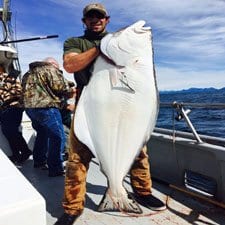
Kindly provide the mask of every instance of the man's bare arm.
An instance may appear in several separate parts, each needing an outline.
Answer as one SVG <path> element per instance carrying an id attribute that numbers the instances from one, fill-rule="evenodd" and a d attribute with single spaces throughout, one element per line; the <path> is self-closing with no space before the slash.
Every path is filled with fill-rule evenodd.
<path id="1" fill-rule="evenodd" d="M 87 66 L 98 56 L 100 51 L 95 47 L 84 52 L 79 54 L 77 53 L 68 53 L 64 55 L 63 60 L 63 66 L 65 70 L 69 73 L 73 73 L 79 71 L 83 69 Z"/>

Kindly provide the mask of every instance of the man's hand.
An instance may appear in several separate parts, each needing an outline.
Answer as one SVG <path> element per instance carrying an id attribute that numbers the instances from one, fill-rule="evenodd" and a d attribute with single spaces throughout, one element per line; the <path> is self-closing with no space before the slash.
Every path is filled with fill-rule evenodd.
<path id="1" fill-rule="evenodd" d="M 72 104 L 67 104 L 66 109 L 71 111 L 72 112 L 76 111 L 75 110 L 75 104 L 74 103 Z"/>
<path id="2" fill-rule="evenodd" d="M 71 87 L 71 91 L 70 98 L 74 98 L 75 100 L 77 91 L 76 87 Z"/>

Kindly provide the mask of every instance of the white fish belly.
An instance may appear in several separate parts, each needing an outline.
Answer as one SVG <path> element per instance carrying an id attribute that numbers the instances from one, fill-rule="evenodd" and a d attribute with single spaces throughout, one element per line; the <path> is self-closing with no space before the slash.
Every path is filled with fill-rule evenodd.
<path id="1" fill-rule="evenodd" d="M 124 80 L 128 85 L 121 83 L 120 87 L 113 87 L 110 76 L 112 76 L 109 71 L 116 71 L 116 67 L 107 63 L 103 58 L 99 57 L 95 65 L 95 69 L 92 77 L 88 85 L 83 91 L 77 107 L 75 118 L 75 133 L 79 140 L 87 145 L 90 149 L 97 157 L 101 165 L 102 170 L 108 179 L 110 188 L 116 194 L 122 190 L 122 182 L 124 177 L 128 171 L 135 157 L 139 152 L 143 145 L 147 140 L 155 125 L 157 114 L 157 96 L 153 73 L 152 65 L 142 68 L 129 68 L 124 72 L 130 75 Z M 141 75 L 137 76 L 138 73 L 146 72 L 150 75 L 145 76 Z"/>

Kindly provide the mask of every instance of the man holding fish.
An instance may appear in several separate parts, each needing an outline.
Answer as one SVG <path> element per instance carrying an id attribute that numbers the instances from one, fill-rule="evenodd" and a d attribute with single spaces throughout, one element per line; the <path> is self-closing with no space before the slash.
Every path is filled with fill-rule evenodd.
<path id="1" fill-rule="evenodd" d="M 67 39 L 64 44 L 64 67 L 67 72 L 74 73 L 74 78 L 77 84 L 76 104 L 78 104 L 75 114 L 74 120 L 76 125 L 75 128 L 70 130 L 70 148 L 69 157 L 66 170 L 65 185 L 63 205 L 65 212 L 54 225 L 62 224 L 67 225 L 72 224 L 81 214 L 84 208 L 86 188 L 86 177 L 91 159 L 95 156 L 99 159 L 102 154 L 97 151 L 102 148 L 102 144 L 98 145 L 101 139 L 93 140 L 89 143 L 81 142 L 83 136 L 76 132 L 76 126 L 79 127 L 80 117 L 76 118 L 80 115 L 79 103 L 82 105 L 83 101 L 81 94 L 84 92 L 92 73 L 95 75 L 96 68 L 93 72 L 93 65 L 96 60 L 99 62 L 100 50 L 100 43 L 103 37 L 107 35 L 106 27 L 109 22 L 109 16 L 105 8 L 102 4 L 97 3 L 87 5 L 83 11 L 83 16 L 82 20 L 86 28 L 84 35 L 79 37 Z M 164 203 L 152 195 L 151 189 L 152 185 L 146 145 L 144 146 L 135 160 L 130 170 L 131 185 L 134 193 L 135 202 L 133 199 L 126 205 L 130 205 L 137 201 L 142 205 L 152 210 L 163 210 L 166 208 Z M 122 82 L 123 87 L 118 86 L 121 80 L 112 74 L 111 79 L 111 84 L 114 89 L 123 90 L 126 96 L 131 94 L 135 91 L 125 79 L 124 76 Z M 117 202 L 120 208 L 128 212 L 142 213 L 141 209 L 136 205 L 131 206 L 134 208 L 126 208 L 126 206 Z M 105 208 L 108 203 L 99 207 L 99 211 L 109 210 L 113 208 Z M 109 67 L 113 69 L 117 68 L 114 62 L 109 59 L 110 64 Z M 106 166 L 102 165 L 102 171 L 107 175 L 107 162 Z M 100 63 L 106 63 L 105 57 L 100 57 Z M 104 99 L 107 99 L 107 94 L 102 91 Z M 126 198 L 131 199 L 130 195 L 125 192 Z M 112 94 L 110 89 L 110 95 L 117 96 L 117 92 Z M 111 124 L 111 120 L 104 122 Z M 110 184 L 111 178 L 107 177 Z M 105 195 L 103 201 L 107 201 Z M 154 99 L 157 94 L 153 93 Z M 153 115 L 157 114 L 155 109 Z M 113 131 L 109 134 L 113 136 Z M 89 132 L 84 131 L 85 135 Z M 140 22 L 137 26 L 143 22 Z M 93 150 L 96 150 L 96 154 Z"/>

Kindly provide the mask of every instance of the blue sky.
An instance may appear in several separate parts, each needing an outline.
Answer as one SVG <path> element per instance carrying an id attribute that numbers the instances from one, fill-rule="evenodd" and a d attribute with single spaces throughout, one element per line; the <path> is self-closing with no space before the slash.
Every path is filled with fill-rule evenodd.
<path id="1" fill-rule="evenodd" d="M 175 90 L 186 89 L 192 87 L 211 87 L 220 88 L 225 86 L 225 0 L 134 0 L 125 1 L 117 0 L 106 0 L 104 1 L 98 1 L 105 5 L 111 17 L 108 27 L 108 31 L 112 32 L 131 24 L 141 19 L 146 21 L 146 25 L 152 27 L 153 37 L 153 44 L 155 55 L 155 65 L 159 90 Z M 54 56 L 62 66 L 62 53 L 63 43 L 68 37 L 81 35 L 84 29 L 81 20 L 83 7 L 91 2 L 83 0 L 11 0 L 11 9 L 13 13 L 12 24 L 16 31 L 15 34 L 18 39 L 47 35 L 58 34 L 60 38 L 47 40 L 18 43 L 20 61 L 23 73 L 26 71 L 30 62 L 43 59 L 49 56 Z M 64 74 L 72 79 L 72 74 Z"/>

